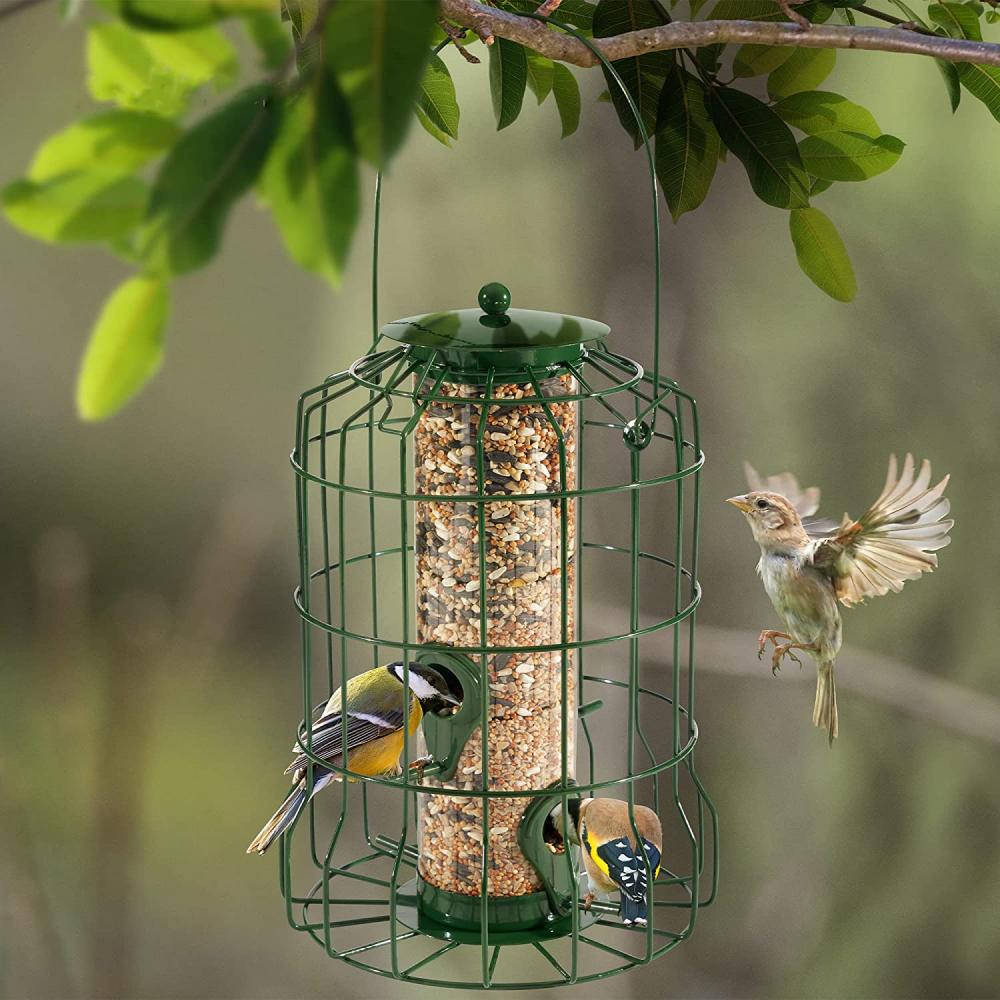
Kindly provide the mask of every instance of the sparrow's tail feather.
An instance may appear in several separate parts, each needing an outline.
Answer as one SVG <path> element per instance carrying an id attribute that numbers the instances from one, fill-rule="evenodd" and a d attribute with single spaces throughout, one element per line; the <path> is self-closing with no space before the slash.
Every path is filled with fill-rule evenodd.
<path id="1" fill-rule="evenodd" d="M 304 777 L 299 780 L 279 807 L 247 848 L 247 854 L 257 853 L 261 855 L 295 822 L 308 800 L 306 789 L 306 781 Z M 313 788 L 313 795 L 327 784 L 334 777 L 331 772 L 315 776 Z"/>
<path id="2" fill-rule="evenodd" d="M 838 735 L 838 715 L 833 662 L 819 664 L 818 671 L 816 693 L 812 720 L 814 725 L 827 730 L 830 746 Z"/>

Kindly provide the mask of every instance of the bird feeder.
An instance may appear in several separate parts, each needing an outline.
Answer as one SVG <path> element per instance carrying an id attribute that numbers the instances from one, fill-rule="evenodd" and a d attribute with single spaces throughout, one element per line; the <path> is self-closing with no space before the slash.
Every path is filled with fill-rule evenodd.
<path id="1" fill-rule="evenodd" d="M 420 314 L 381 326 L 366 356 L 300 396 L 292 464 L 296 475 L 300 579 L 295 595 L 303 637 L 303 718 L 298 738 L 314 766 L 310 735 L 317 708 L 353 674 L 391 660 L 432 664 L 447 678 L 462 706 L 452 715 L 426 715 L 418 735 L 405 735 L 401 776 L 371 777 L 333 765 L 345 782 L 317 796 L 281 843 L 281 886 L 290 923 L 347 964 L 408 982 L 463 988 L 545 987 L 604 978 L 665 954 L 691 933 L 698 909 L 714 897 L 717 867 L 716 814 L 695 770 L 694 614 L 701 596 L 696 578 L 699 474 L 703 461 L 694 400 L 660 372 L 658 273 L 654 298 L 652 371 L 612 348 L 613 333 L 599 320 L 519 308 L 504 285 L 488 282 L 466 308 Z M 656 809 L 664 827 L 663 867 L 652 889 L 649 926 L 625 931 L 607 901 L 583 910 L 580 864 L 557 830 L 566 830 L 567 802 L 579 796 L 610 796 Z"/>

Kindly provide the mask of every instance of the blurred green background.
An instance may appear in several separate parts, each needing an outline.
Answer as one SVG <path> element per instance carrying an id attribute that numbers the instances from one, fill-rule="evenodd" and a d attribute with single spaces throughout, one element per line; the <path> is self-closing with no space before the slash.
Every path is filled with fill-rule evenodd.
<path id="1" fill-rule="evenodd" d="M 968 98 L 953 118 L 935 67 L 917 58 L 843 52 L 830 86 L 863 103 L 909 144 L 898 167 L 865 185 L 838 185 L 819 202 L 839 225 L 854 259 L 861 291 L 849 307 L 826 298 L 797 271 L 784 213 L 764 208 L 750 195 L 742 167 L 729 158 L 705 207 L 664 232 L 668 370 L 700 400 L 706 453 L 699 695 L 700 771 L 722 814 L 722 890 L 689 942 L 653 966 L 578 993 L 586 997 L 996 997 L 1000 980 L 1000 863 L 998 609 L 1000 417 L 995 340 L 999 130 L 983 105 Z M 300 711 L 298 622 L 288 595 L 296 574 L 291 447 L 296 394 L 359 355 L 369 342 L 366 225 L 338 295 L 287 261 L 268 217 L 248 202 L 232 218 L 217 262 L 178 284 L 164 370 L 132 406 L 104 426 L 79 424 L 71 404 L 77 363 L 98 305 L 126 268 L 100 251 L 47 248 L 0 227 L 3 387 L 0 393 L 0 990 L 5 997 L 385 997 L 428 992 L 345 969 L 286 926 L 273 861 L 246 857 L 245 845 L 283 793 L 285 752 Z M 578 73 L 588 96 L 581 133 L 560 144 L 554 107 L 532 108 L 503 136 L 494 135 L 484 66 L 469 67 L 450 56 L 463 110 L 461 143 L 449 152 L 415 128 L 386 185 L 383 318 L 469 304 L 484 280 L 508 281 L 519 305 L 600 317 L 612 325 L 616 349 L 644 358 L 648 352 L 649 226 L 641 157 L 631 154 L 593 73 Z M 832 752 L 809 724 L 812 672 L 786 669 L 776 680 L 754 656 L 753 633 L 775 619 L 753 570 L 757 555 L 743 523 L 719 501 L 742 488 L 742 458 L 769 472 L 789 468 L 823 487 L 827 513 L 858 512 L 880 489 L 888 452 L 911 450 L 950 474 L 956 527 L 937 574 L 848 615 L 840 665 L 842 737 Z M 53 2 L 0 23 L 0 178 L 18 176 L 42 138 L 87 111 L 81 26 L 60 24 Z"/>

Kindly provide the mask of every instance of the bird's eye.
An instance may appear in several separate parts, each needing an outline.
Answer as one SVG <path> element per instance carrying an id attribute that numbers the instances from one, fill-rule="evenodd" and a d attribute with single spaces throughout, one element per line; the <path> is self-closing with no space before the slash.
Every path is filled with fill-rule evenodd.
<path id="1" fill-rule="evenodd" d="M 755 503 L 755 505 L 758 509 L 763 510 L 768 507 L 768 503 L 763 499 L 758 499 Z"/>

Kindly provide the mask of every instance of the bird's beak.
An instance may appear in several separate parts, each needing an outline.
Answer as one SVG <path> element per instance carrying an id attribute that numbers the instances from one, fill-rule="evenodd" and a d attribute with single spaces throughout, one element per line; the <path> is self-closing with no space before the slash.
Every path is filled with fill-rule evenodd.
<path id="1" fill-rule="evenodd" d="M 730 497 L 725 501 L 745 513 L 751 511 L 751 505 L 748 501 L 745 495 Z"/>
<path id="2" fill-rule="evenodd" d="M 449 693 L 442 692 L 440 695 L 441 699 L 451 704 L 456 705 L 460 705 L 462 704 L 461 700 L 457 699 Z"/>

